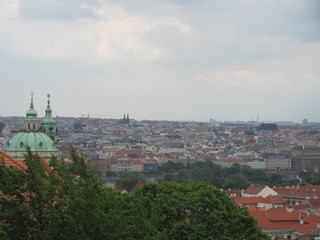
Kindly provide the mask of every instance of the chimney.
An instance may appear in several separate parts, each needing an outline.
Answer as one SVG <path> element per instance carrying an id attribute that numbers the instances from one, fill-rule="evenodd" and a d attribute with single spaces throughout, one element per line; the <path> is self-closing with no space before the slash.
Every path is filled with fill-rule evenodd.
<path id="1" fill-rule="evenodd" d="M 293 212 L 294 208 L 293 210 L 293 206 L 289 205 L 286 205 L 286 212 Z"/>
<path id="2" fill-rule="evenodd" d="M 304 224 L 304 221 L 301 216 L 302 211 L 300 209 L 299 214 L 299 223 L 300 225 Z"/>

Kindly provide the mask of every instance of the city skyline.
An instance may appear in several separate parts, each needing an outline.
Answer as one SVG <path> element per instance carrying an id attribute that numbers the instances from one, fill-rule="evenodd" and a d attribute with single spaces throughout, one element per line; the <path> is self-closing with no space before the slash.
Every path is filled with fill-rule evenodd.
<path id="1" fill-rule="evenodd" d="M 211 118 L 217 121 L 245 121 L 256 120 L 259 114 L 259 121 L 292 121 L 301 123 L 305 118 L 310 122 L 320 122 L 320 113 L 317 106 L 320 101 L 320 69 L 318 65 L 320 53 L 320 3 L 316 1 L 262 1 L 209 1 L 205 0 L 197 1 L 158 0 L 152 1 L 75 0 L 67 1 L 3 0 L 0 4 L 0 61 L 1 67 L 0 116 L 23 116 L 28 107 L 31 91 L 35 92 L 34 100 L 36 109 L 40 117 L 44 116 L 47 94 L 51 94 L 51 104 L 54 116 L 79 117 L 89 114 L 107 118 L 122 118 L 124 113 L 137 120 L 207 121 Z"/>

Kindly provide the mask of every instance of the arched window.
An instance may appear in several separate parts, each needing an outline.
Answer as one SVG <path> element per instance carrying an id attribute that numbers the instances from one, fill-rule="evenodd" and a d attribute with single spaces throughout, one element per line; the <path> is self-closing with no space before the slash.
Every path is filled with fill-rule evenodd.
<path id="1" fill-rule="evenodd" d="M 37 128 L 34 126 L 36 126 L 34 122 L 33 125 L 33 129 Z"/>

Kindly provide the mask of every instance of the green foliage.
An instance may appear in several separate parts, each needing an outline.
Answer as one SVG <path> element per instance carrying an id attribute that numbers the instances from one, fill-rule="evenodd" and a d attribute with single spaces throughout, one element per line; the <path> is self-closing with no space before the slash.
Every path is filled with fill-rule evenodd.
<path id="1" fill-rule="evenodd" d="M 222 187 L 224 189 L 244 189 L 248 188 L 250 184 L 249 184 L 244 176 L 238 173 L 232 175 L 230 175 L 226 178 L 225 182 Z"/>
<path id="2" fill-rule="evenodd" d="M 268 239 L 268 237 L 262 233 L 255 220 L 249 214 L 246 210 L 238 208 L 232 200 L 226 196 L 224 192 L 204 183 L 188 182 L 183 184 L 179 184 L 172 182 L 161 185 L 149 184 L 138 190 L 136 194 L 148 213 L 147 218 L 153 228 L 147 230 L 153 230 L 149 234 L 152 239 L 192 240 L 205 239 Z"/>
<path id="3" fill-rule="evenodd" d="M 78 155 L 72 149 L 73 164 L 71 169 L 53 157 L 50 163 L 52 170 L 50 173 L 46 172 L 40 160 L 39 156 L 31 153 L 29 148 L 25 157 L 26 170 L 19 170 L 9 167 L 4 166 L 3 161 L 0 165 L 0 191 L 4 194 L 0 199 L 0 222 L 3 226 L 3 229 L 10 239 L 103 239 L 106 237 L 106 232 L 102 229 L 107 229 L 105 225 L 108 218 L 106 213 L 112 204 L 113 200 L 111 191 L 106 191 L 102 187 L 101 183 L 89 172 L 82 156 Z"/>
<path id="4" fill-rule="evenodd" d="M 257 224 L 245 209 L 238 208 L 232 200 L 227 197 L 225 193 L 203 182 L 185 182 L 181 184 L 170 182 L 163 184 L 148 184 L 139 189 L 136 194 L 121 194 L 104 187 L 85 163 L 84 157 L 71 150 L 73 164 L 67 165 L 53 156 L 50 162 L 51 172 L 46 171 L 38 155 L 33 154 L 28 148 L 25 158 L 26 170 L 18 170 L 12 167 L 7 167 L 0 160 L 0 239 L 21 240 L 51 240 L 55 239 L 68 240 L 72 239 L 91 240 L 109 239 L 116 240 L 162 240 L 171 239 L 175 240 L 210 239 L 263 239 L 267 239 Z M 203 176 L 200 166 L 190 172 L 187 168 L 180 171 L 187 173 L 186 179 L 190 178 L 206 181 L 216 181 L 211 176 L 213 169 L 208 168 Z M 137 182 L 139 176 L 128 173 L 123 174 L 130 179 L 133 185 Z"/>
<path id="5" fill-rule="evenodd" d="M 139 174 L 135 172 L 122 172 L 119 177 L 116 183 L 117 188 L 122 189 L 124 189 L 130 192 L 137 182 L 138 182 L 139 178 Z"/>
<path id="6" fill-rule="evenodd" d="M 302 181 L 303 185 L 311 184 L 314 185 L 320 185 L 320 173 L 312 173 L 314 174 L 307 175 L 303 177 Z"/>
<path id="7" fill-rule="evenodd" d="M 168 181 L 173 181 L 181 183 L 191 180 L 196 181 L 202 181 L 212 185 L 218 188 L 229 189 L 243 189 L 247 188 L 250 184 L 254 184 L 267 185 L 271 187 L 276 186 L 282 186 L 288 184 L 293 184 L 295 183 L 286 182 L 283 175 L 276 173 L 270 176 L 262 169 L 253 169 L 249 166 L 243 165 L 242 167 L 239 163 L 235 163 L 229 168 L 216 165 L 209 161 L 205 162 L 196 162 L 192 164 L 187 168 L 183 165 L 169 161 L 169 162 L 161 166 L 160 169 L 164 172 L 165 180 Z"/>

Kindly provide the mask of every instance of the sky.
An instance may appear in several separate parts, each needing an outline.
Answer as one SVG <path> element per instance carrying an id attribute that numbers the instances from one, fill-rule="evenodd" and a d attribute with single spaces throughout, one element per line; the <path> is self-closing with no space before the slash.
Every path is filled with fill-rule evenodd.
<path id="1" fill-rule="evenodd" d="M 309 122 L 320 122 L 320 0 L 231 0 L 227 1 L 211 0 L 0 0 L 0 116 L 24 116 L 29 107 L 30 93 L 34 92 L 34 105 L 39 117 L 44 116 L 48 92 L 51 96 L 51 105 L 54 116 L 77 117 L 88 114 L 92 117 L 121 118 L 126 114 L 137 120 L 209 121 L 210 117 L 218 121 L 249 121 L 259 116 L 259 121 L 301 121 L 308 118 Z"/>

